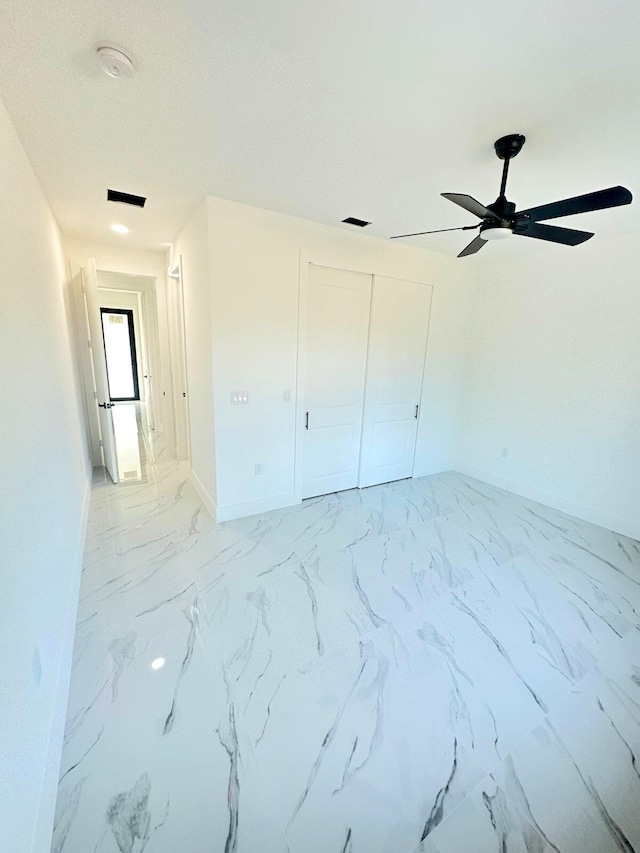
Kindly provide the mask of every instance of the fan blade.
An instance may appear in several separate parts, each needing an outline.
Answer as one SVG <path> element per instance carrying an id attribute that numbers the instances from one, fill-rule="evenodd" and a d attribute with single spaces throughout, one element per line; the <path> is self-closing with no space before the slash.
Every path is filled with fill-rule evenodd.
<path id="1" fill-rule="evenodd" d="M 443 197 L 455 203 L 479 218 L 487 218 L 499 220 L 498 216 L 479 202 L 470 196 L 465 194 L 447 193 L 441 193 Z"/>
<path id="2" fill-rule="evenodd" d="M 476 253 L 488 242 L 479 235 L 474 238 L 474 239 L 471 243 L 466 246 L 461 253 L 457 256 L 458 258 L 467 256 Z"/>
<path id="3" fill-rule="evenodd" d="M 480 223 L 473 226 L 466 226 L 458 228 L 441 229 L 435 230 L 430 231 L 420 232 L 409 234 L 398 235 L 390 237 L 389 239 L 398 239 L 402 238 L 407 237 L 419 236 L 427 234 L 440 233 L 451 231 L 470 230 L 474 230 L 480 227 Z"/>
<path id="4" fill-rule="evenodd" d="M 574 246 L 582 243 L 594 236 L 593 232 L 585 232 L 573 229 L 561 228 L 532 222 L 528 224 L 523 223 L 518 225 L 514 228 L 514 234 L 544 240 L 561 244 Z"/>
<path id="5" fill-rule="evenodd" d="M 519 220 L 525 217 L 534 222 L 624 205 L 631 203 L 633 197 L 629 190 L 621 186 L 607 189 L 571 198 L 517 212 L 515 217 Z"/>

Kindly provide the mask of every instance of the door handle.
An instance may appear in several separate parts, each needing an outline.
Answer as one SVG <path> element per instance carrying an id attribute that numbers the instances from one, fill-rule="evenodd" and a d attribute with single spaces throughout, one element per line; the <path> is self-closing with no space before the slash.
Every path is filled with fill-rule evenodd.
<path id="1" fill-rule="evenodd" d="M 108 409 L 112 408 L 114 405 L 113 403 L 109 403 L 103 402 L 105 403 L 99 403 L 98 406 L 103 408 Z"/>
<path id="2" fill-rule="evenodd" d="M 306 412 L 305 429 L 308 430 L 309 428 L 309 413 L 308 411 Z"/>
<path id="3" fill-rule="evenodd" d="M 419 408 L 419 404 L 416 404 L 415 409 L 414 419 L 418 419 Z"/>

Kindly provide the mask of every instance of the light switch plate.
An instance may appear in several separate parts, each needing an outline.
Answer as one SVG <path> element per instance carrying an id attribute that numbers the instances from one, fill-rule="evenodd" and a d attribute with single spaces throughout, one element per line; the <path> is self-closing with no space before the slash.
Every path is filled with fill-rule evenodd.
<path id="1" fill-rule="evenodd" d="M 246 391 L 234 391 L 230 392 L 230 400 L 231 404 L 247 404 L 249 400 L 249 392 L 245 390 Z"/>

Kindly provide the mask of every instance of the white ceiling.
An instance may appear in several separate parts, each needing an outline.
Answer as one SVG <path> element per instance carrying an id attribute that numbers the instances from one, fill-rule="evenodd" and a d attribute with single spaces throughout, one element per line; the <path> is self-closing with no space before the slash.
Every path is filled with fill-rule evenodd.
<path id="1" fill-rule="evenodd" d="M 439 196 L 442 191 L 469 193 L 487 204 L 497 197 L 501 165 L 493 153 L 493 140 L 509 132 L 526 134 L 526 147 L 512 165 L 508 194 L 521 208 L 618 184 L 640 191 L 640 4 L 635 0 L 579 0 L 485 3 L 471 0 L 147 0 L 1 0 L 0 91 L 64 232 L 156 250 L 173 239 L 202 196 L 212 194 L 334 225 L 349 215 L 373 221 L 367 232 L 379 236 L 475 223 L 475 219 Z M 596 230 L 596 237 L 640 231 L 640 202 L 631 206 L 556 222 Z M 100 39 L 121 44 L 133 53 L 139 70 L 132 82 L 114 82 L 97 69 L 91 47 Z M 474 234 L 456 233 L 413 239 L 414 244 L 455 255 Z M 581 250 L 516 238 L 483 251 L 577 252 Z M 106 203 L 107 187 L 149 196 L 144 212 Z M 113 235 L 108 226 L 118 220 L 133 229 L 126 238 Z"/>

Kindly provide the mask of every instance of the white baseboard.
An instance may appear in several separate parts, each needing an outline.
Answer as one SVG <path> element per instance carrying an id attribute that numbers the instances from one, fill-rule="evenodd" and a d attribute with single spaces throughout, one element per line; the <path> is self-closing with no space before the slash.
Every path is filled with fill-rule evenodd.
<path id="1" fill-rule="evenodd" d="M 414 471 L 410 478 L 415 479 L 424 477 L 431 476 L 448 471 L 453 470 L 459 470 L 456 466 L 450 465 L 443 466 L 438 466 L 432 469 L 418 472 Z"/>
<path id="2" fill-rule="evenodd" d="M 227 506 L 217 507 L 217 521 L 219 522 L 231 520 L 300 504 L 301 500 L 299 496 L 292 492 L 283 494 Z"/>
<path id="3" fill-rule="evenodd" d="M 577 502 L 569 498 L 513 480 L 472 466 L 459 465 L 453 470 L 546 505 L 588 522 L 630 537 L 640 541 L 640 525 L 636 522 L 604 512 L 594 507 Z"/>
<path id="4" fill-rule="evenodd" d="M 202 501 L 205 507 L 214 521 L 220 520 L 218 517 L 218 511 L 214 500 L 202 483 L 192 468 L 189 475 L 191 482 Z"/>
<path id="5" fill-rule="evenodd" d="M 45 771 L 42 781 L 39 813 L 33 836 L 33 851 L 44 851 L 50 849 L 53 827 L 64 735 L 72 665 L 79 598 L 91 493 L 91 481 L 87 480 L 73 561 L 74 570 L 68 594 L 68 609 L 63 627 L 64 639 L 58 669 L 56 693 L 57 699 L 53 713 Z"/>

